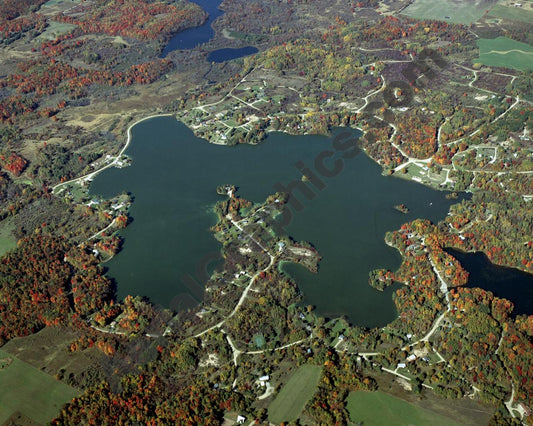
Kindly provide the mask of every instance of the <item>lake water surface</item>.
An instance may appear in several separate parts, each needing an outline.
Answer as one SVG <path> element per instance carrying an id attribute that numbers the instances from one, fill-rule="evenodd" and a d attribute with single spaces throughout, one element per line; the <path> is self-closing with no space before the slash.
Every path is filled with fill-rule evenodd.
<path id="1" fill-rule="evenodd" d="M 225 48 L 216 50 L 209 53 L 207 60 L 209 62 L 221 63 L 229 60 L 247 56 L 257 53 L 258 49 L 252 46 L 247 46 L 240 48 Z"/>
<path id="2" fill-rule="evenodd" d="M 275 183 L 286 185 L 303 176 L 294 164 L 300 161 L 312 169 L 318 153 L 332 149 L 332 138 L 317 136 L 291 136 L 280 133 L 271 134 L 266 141 L 256 146 L 240 145 L 235 147 L 217 146 L 195 137 L 186 126 L 172 118 L 164 117 L 145 121 L 132 129 L 133 139 L 126 153 L 133 158 L 133 166 L 121 169 L 108 169 L 96 177 L 91 186 L 92 193 L 110 197 L 122 191 L 132 192 L 135 199 L 130 211 L 133 221 L 121 234 L 125 239 L 123 250 L 108 263 L 108 275 L 117 281 L 119 298 L 128 294 L 148 296 L 153 302 L 172 307 L 187 306 L 192 297 L 198 301 L 201 296 L 202 258 L 219 252 L 221 248 L 209 229 L 217 220 L 211 209 L 220 197 L 216 193 L 216 186 L 227 183 L 237 185 L 241 196 L 260 204 L 273 192 Z M 414 183 L 382 175 L 380 167 L 365 155 L 361 154 L 344 161 L 344 168 L 336 177 L 322 178 L 326 186 L 322 191 L 309 185 L 316 195 L 311 201 L 296 193 L 304 208 L 293 213 L 292 222 L 285 228 L 294 239 L 312 242 L 323 257 L 318 275 L 314 275 L 296 265 L 285 265 L 283 269 L 296 279 L 305 296 L 304 303 L 316 305 L 318 312 L 329 316 L 346 315 L 353 323 L 364 326 L 384 325 L 396 316 L 390 289 L 382 293 L 368 286 L 368 272 L 375 268 L 398 268 L 401 261 L 399 253 L 384 243 L 385 232 L 397 229 L 402 223 L 419 217 L 437 221 L 445 216 L 452 201 L 445 199 L 445 194 Z M 401 202 L 410 208 L 410 213 L 405 215 L 392 208 Z M 198 286 L 194 287 L 187 275 L 196 279 Z M 333 156 L 326 165 L 332 169 Z"/>

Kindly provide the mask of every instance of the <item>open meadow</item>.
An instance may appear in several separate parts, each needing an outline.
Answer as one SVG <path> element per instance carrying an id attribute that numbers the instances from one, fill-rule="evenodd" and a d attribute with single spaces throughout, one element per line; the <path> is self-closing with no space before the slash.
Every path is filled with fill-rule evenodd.
<path id="1" fill-rule="evenodd" d="M 9 353 L 0 350 L 0 393 L 1 397 L 0 410 L 0 424 L 4 424 L 14 413 L 19 412 L 40 424 L 45 424 L 52 420 L 59 412 L 63 405 L 79 394 L 77 390 L 60 382 L 51 376 L 21 361 Z"/>
<path id="2" fill-rule="evenodd" d="M 303 410 L 306 404 L 316 391 L 322 370 L 320 366 L 312 365 L 304 365 L 294 372 L 288 381 L 283 387 L 270 405 L 268 410 L 269 420 L 274 423 L 278 424 L 285 421 L 291 421 L 297 419 Z"/>
<path id="3" fill-rule="evenodd" d="M 411 425 L 415 426 L 419 425 L 446 426 L 452 426 L 457 424 L 450 419 L 439 415 L 397 398 L 381 392 L 372 392 L 360 391 L 350 393 L 347 402 L 347 408 L 350 414 L 350 417 L 353 422 L 367 426 L 376 425 L 386 425 L 390 426 Z"/>
<path id="4" fill-rule="evenodd" d="M 521 70 L 533 70 L 533 46 L 503 37 L 498 37 L 495 39 L 478 39 L 477 43 L 480 50 L 480 58 L 475 61 L 485 65 L 510 68 Z"/>
<path id="5" fill-rule="evenodd" d="M 429 19 L 442 20 L 455 23 L 469 24 L 476 21 L 491 7 L 491 3 L 487 3 L 477 0 L 473 0 L 461 2 L 457 2 L 452 0 L 444 0 L 437 2 L 430 0 L 415 0 L 415 2 L 406 8 L 402 13 L 407 16 L 419 19 Z"/>
<path id="6" fill-rule="evenodd" d="M 12 234 L 14 228 L 14 224 L 7 220 L 5 220 L 0 228 L 0 255 L 6 254 L 9 250 L 13 249 L 17 246 L 17 242 L 15 238 Z"/>
<path id="7" fill-rule="evenodd" d="M 489 11 L 488 15 L 492 17 L 513 20 L 529 23 L 533 23 L 533 2 L 527 1 L 517 2 L 511 1 L 505 1 L 496 5 Z M 521 4 L 521 7 L 518 7 L 514 4 Z"/>

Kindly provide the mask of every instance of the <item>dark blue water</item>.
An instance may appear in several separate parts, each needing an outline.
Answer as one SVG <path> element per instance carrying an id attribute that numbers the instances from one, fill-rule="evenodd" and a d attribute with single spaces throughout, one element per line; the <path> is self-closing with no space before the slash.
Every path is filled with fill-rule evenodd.
<path id="1" fill-rule="evenodd" d="M 478 287 L 490 291 L 500 298 L 504 298 L 514 303 L 513 314 L 518 315 L 524 314 L 529 315 L 533 314 L 533 275 L 524 272 L 517 269 L 498 266 L 491 262 L 483 252 L 468 253 L 447 247 L 446 251 L 457 259 L 461 264 L 470 274 L 467 287 L 472 288 Z"/>
<path id="2" fill-rule="evenodd" d="M 209 15 L 207 20 L 203 25 L 180 32 L 173 36 L 165 47 L 161 55 L 164 59 L 171 51 L 178 50 L 192 49 L 203 43 L 205 43 L 212 39 L 214 35 L 214 31 L 211 25 L 223 12 L 218 8 L 221 3 L 221 0 L 190 0 L 202 7 Z"/>
<path id="3" fill-rule="evenodd" d="M 212 62 L 219 63 L 238 58 L 251 55 L 257 53 L 258 49 L 252 46 L 247 46 L 240 48 L 226 48 L 220 49 L 210 52 L 207 58 L 207 62 Z"/>

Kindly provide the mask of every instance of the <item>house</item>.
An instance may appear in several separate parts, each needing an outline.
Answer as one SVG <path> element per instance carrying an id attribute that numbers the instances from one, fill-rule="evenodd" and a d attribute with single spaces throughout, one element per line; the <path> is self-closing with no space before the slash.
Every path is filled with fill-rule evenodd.
<path id="1" fill-rule="evenodd" d="M 245 420 L 246 422 L 246 417 L 241 415 L 238 415 L 237 418 L 236 423 L 239 424 L 244 424 Z"/>
<path id="2" fill-rule="evenodd" d="M 520 405 L 525 416 L 528 417 L 531 415 L 531 410 L 528 406 L 523 403 L 518 404 Z"/>
<path id="3" fill-rule="evenodd" d="M 268 385 L 268 381 L 270 380 L 270 376 L 266 375 L 264 376 L 259 377 L 259 386 L 264 387 L 267 385 Z"/>

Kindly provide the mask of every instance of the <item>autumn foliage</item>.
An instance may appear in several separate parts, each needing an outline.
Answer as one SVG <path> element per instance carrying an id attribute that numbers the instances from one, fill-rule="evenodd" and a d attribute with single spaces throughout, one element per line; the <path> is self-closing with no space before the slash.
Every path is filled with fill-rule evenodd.
<path id="1" fill-rule="evenodd" d="M 161 36 L 189 27 L 193 23 L 200 23 L 204 15 L 202 11 L 197 5 L 186 2 L 175 4 L 169 4 L 159 1 L 152 2 L 143 0 L 115 0 L 110 2 L 99 1 L 85 13 L 81 16 L 70 16 L 63 14 L 56 16 L 57 21 L 78 25 L 83 33 L 96 33 L 112 35 L 118 35 L 145 40 L 155 39 Z"/>
<path id="2" fill-rule="evenodd" d="M 20 176 L 27 166 L 28 162 L 21 156 L 13 152 L 8 155 L 4 154 L 0 154 L 0 166 L 11 173 L 13 175 L 17 177 Z"/>
<path id="3" fill-rule="evenodd" d="M 214 389 L 202 383 L 192 385 L 178 389 L 168 384 L 164 379 L 153 373 L 126 376 L 122 379 L 119 393 L 113 392 L 107 382 L 88 389 L 85 393 L 76 398 L 63 409 L 57 419 L 52 422 L 53 425 L 72 424 L 87 424 L 91 425 L 112 424 L 136 424 L 155 425 L 166 424 L 195 425 L 217 425 L 222 423 L 224 410 L 237 409 L 242 404 L 240 395 L 234 392 Z"/>
<path id="4" fill-rule="evenodd" d="M 102 274 L 94 259 L 71 245 L 63 239 L 44 236 L 34 236 L 21 241 L 18 248 L 0 259 L 0 342 L 4 342 L 12 337 L 28 335 L 41 329 L 46 326 L 71 324 L 77 318 L 103 306 L 105 301 L 111 297 L 110 282 Z M 76 268 L 68 261 L 69 256 L 80 258 L 81 269 Z"/>

